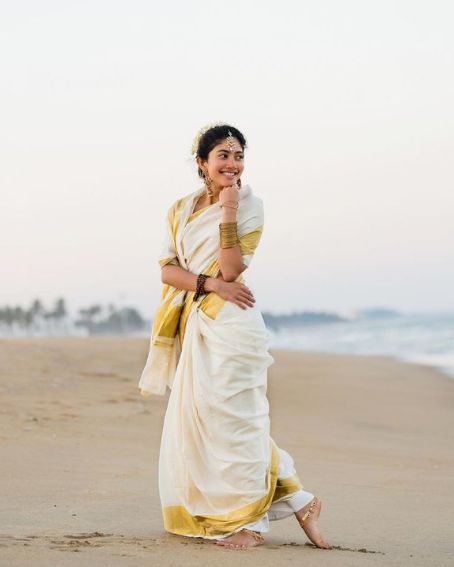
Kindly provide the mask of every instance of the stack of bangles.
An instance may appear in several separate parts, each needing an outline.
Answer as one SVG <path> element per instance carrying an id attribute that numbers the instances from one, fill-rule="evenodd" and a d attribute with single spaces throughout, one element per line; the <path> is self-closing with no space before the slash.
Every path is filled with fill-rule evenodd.
<path id="1" fill-rule="evenodd" d="M 231 222 L 224 222 L 219 224 L 220 234 L 220 248 L 229 248 L 237 246 L 239 243 L 237 232 L 237 221 L 233 221 Z M 221 207 L 224 206 L 229 207 L 234 209 L 238 209 L 239 205 L 238 201 L 227 201 L 223 203 L 222 202 Z"/>

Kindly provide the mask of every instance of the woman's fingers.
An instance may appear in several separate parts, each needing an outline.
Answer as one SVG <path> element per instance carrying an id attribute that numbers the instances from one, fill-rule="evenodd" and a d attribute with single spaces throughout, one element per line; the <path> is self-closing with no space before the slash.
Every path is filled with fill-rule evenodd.
<path id="1" fill-rule="evenodd" d="M 243 294 L 242 294 L 237 297 L 240 299 L 240 300 L 252 306 L 254 305 L 255 299 L 249 295 Z"/>
<path id="2" fill-rule="evenodd" d="M 242 289 L 241 288 L 240 293 L 244 293 L 252 297 L 253 297 L 253 293 L 252 292 L 249 288 L 244 288 L 246 289 Z"/>
<path id="3" fill-rule="evenodd" d="M 246 286 L 244 284 L 240 284 L 242 285 L 241 291 L 244 295 L 245 294 L 253 300 L 255 301 L 252 291 Z"/>
<path id="4" fill-rule="evenodd" d="M 242 294 L 243 295 L 238 295 L 235 302 L 238 304 L 241 304 L 241 306 L 249 307 L 253 307 L 254 305 L 254 301 L 249 298 L 251 297 L 246 296 Z"/>
<path id="5" fill-rule="evenodd" d="M 233 293 L 231 293 L 230 301 L 234 303 L 243 309 L 247 309 L 247 307 L 254 307 L 255 299 L 250 289 L 246 286 L 238 282 L 233 289 Z"/>

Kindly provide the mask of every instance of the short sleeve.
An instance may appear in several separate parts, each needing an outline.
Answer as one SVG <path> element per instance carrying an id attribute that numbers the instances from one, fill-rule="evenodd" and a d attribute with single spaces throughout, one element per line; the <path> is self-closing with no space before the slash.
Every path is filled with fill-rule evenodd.
<path id="1" fill-rule="evenodd" d="M 168 264 L 180 265 L 176 248 L 175 237 L 176 239 L 176 219 L 175 215 L 176 209 L 176 202 L 168 209 L 165 224 L 165 233 L 162 241 L 161 250 L 158 261 L 160 266 L 162 267 Z"/>
<path id="2" fill-rule="evenodd" d="M 260 198 L 255 197 L 244 218 L 239 222 L 238 231 L 241 252 L 243 256 L 243 261 L 246 266 L 249 266 L 255 251 L 260 241 L 263 230 L 264 220 L 264 215 L 263 202 Z"/>

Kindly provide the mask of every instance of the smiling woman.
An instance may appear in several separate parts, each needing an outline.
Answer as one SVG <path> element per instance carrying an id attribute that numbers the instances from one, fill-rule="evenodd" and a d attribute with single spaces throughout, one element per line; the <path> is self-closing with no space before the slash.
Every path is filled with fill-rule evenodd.
<path id="1" fill-rule="evenodd" d="M 176 201 L 168 211 L 164 244 L 159 260 L 164 286 L 159 307 L 154 321 L 148 358 L 139 383 L 143 395 L 164 394 L 168 385 L 171 391 L 164 421 L 159 461 L 159 488 L 165 529 L 172 533 L 215 540 L 218 545 L 236 548 L 252 547 L 263 543 L 261 532 L 269 532 L 269 520 L 277 520 L 294 514 L 311 541 L 320 548 L 329 548 L 318 529 L 317 520 L 321 507 L 320 500 L 301 486 L 291 455 L 278 447 L 270 435 L 269 407 L 267 397 L 267 369 L 274 361 L 268 350 L 270 336 L 251 290 L 246 285 L 242 273 L 249 267 L 263 230 L 263 202 L 248 185 L 242 186 L 240 178 L 244 170 L 244 152 L 246 140 L 239 130 L 230 125 L 215 125 L 201 130 L 193 145 L 199 175 L 204 181 L 204 187 Z"/>

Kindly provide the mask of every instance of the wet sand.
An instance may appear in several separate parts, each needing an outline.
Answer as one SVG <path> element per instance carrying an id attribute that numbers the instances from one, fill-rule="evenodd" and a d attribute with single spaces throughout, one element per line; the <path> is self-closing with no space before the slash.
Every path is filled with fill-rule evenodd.
<path id="1" fill-rule="evenodd" d="M 315 549 L 292 517 L 272 523 L 264 546 L 240 551 L 219 548 L 211 542 L 168 534 L 163 529 L 158 492 L 157 473 L 160 434 L 168 396 L 143 398 L 136 386 L 148 351 L 148 339 L 111 337 L 107 338 L 42 338 L 0 339 L 0 429 L 1 457 L 0 561 L 1 567 L 41 567 L 74 565 L 115 566 L 167 566 L 232 565 L 233 561 L 263 567 L 289 564 L 346 567 L 374 565 L 393 566 L 452 566 L 454 549 L 454 381 L 431 368 L 387 358 L 271 351 L 276 361 L 269 371 L 268 397 L 270 401 L 271 433 L 276 442 L 293 456 L 303 487 L 322 498 L 321 527 L 333 550 Z"/>

